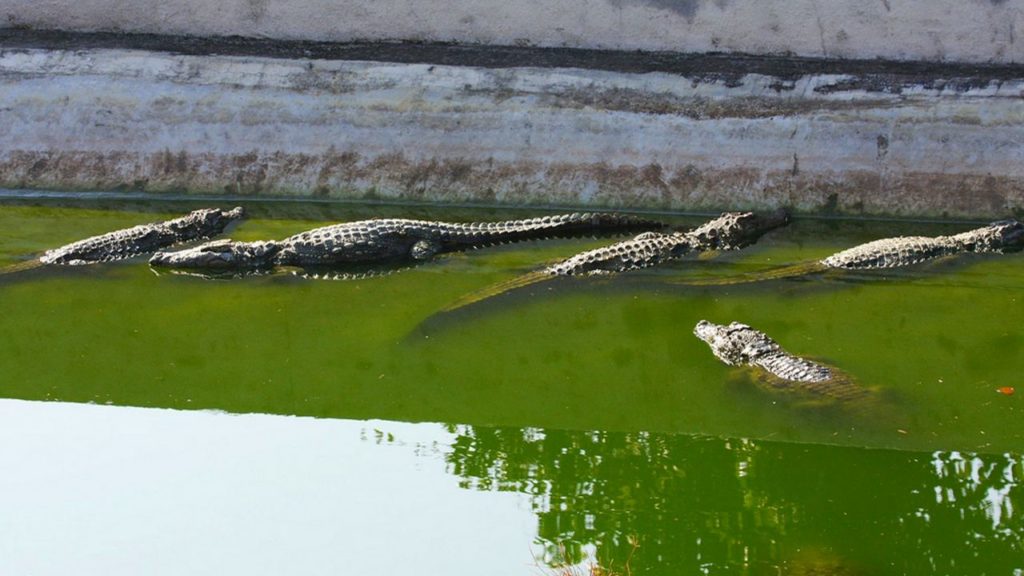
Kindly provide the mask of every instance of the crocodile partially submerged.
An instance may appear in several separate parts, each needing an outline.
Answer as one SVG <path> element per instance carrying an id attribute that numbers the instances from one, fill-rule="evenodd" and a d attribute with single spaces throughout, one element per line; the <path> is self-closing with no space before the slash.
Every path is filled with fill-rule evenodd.
<path id="1" fill-rule="evenodd" d="M 646 232 L 628 240 L 586 251 L 543 268 L 473 293 L 447 306 L 443 311 L 451 311 L 512 290 L 560 277 L 606 275 L 653 267 L 697 252 L 740 249 L 754 243 L 764 234 L 788 223 L 788 213 L 780 210 L 769 214 L 756 214 L 752 212 L 728 212 L 692 230 L 667 233 Z"/>
<path id="2" fill-rule="evenodd" d="M 709 345 L 713 354 L 728 366 L 750 366 L 759 371 L 755 381 L 767 389 L 800 392 L 823 399 L 843 402 L 860 401 L 871 397 L 871 390 L 856 383 L 847 375 L 836 368 L 793 355 L 784 350 L 777 342 L 765 334 L 745 324 L 734 322 L 727 325 L 720 325 L 702 320 L 695 325 L 694 334 Z"/>
<path id="3" fill-rule="evenodd" d="M 820 261 L 822 268 L 857 270 L 895 268 L 909 266 L 938 258 L 966 253 L 1004 253 L 1020 250 L 1024 245 L 1024 226 L 1018 220 L 1004 220 L 991 223 L 983 227 L 950 236 L 922 237 L 918 236 L 881 239 L 854 247 L 832 255 Z"/>
<path id="4" fill-rule="evenodd" d="M 500 243 L 578 233 L 617 230 L 660 228 L 661 222 L 615 213 L 574 213 L 529 219 L 482 223 L 455 223 L 402 219 L 377 219 L 337 224 L 306 231 L 279 241 L 238 242 L 229 240 L 215 241 L 182 251 L 157 253 L 150 261 L 153 266 L 216 272 L 267 270 L 278 266 L 323 267 L 351 264 L 368 264 L 426 260 L 439 253 L 485 246 Z"/>
<path id="5" fill-rule="evenodd" d="M 223 232 L 228 225 L 244 216 L 244 211 L 240 206 L 227 211 L 216 209 L 199 209 L 181 217 L 165 221 L 143 224 L 87 238 L 47 251 L 38 258 L 7 268 L 4 272 L 23 270 L 45 265 L 77 266 L 121 260 L 150 253 L 184 242 L 212 237 Z"/>
<path id="6" fill-rule="evenodd" d="M 1024 247 L 1024 226 L 1018 220 L 1002 220 L 956 235 L 931 237 L 915 236 L 886 238 L 859 245 L 816 261 L 788 266 L 743 276 L 692 283 L 713 285 L 736 284 L 794 277 L 834 270 L 859 271 L 903 268 L 946 257 L 970 253 L 1004 253 L 1017 251 Z"/>

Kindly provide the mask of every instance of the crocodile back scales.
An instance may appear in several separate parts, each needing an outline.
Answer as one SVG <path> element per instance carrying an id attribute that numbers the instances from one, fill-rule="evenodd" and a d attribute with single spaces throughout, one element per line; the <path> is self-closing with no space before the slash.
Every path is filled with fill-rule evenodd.
<path id="1" fill-rule="evenodd" d="M 867 243 L 839 252 L 820 261 L 823 265 L 830 268 L 840 268 L 850 270 L 887 269 L 913 265 L 945 256 L 956 254 L 962 251 L 960 245 L 947 237 L 922 237 L 915 236 L 882 239 Z"/>
<path id="2" fill-rule="evenodd" d="M 194 211 L 183 217 L 162 222 L 144 224 L 87 238 L 46 252 L 38 259 L 44 264 L 79 265 L 120 260 L 155 251 L 178 243 L 219 234 L 232 221 L 242 216 L 242 208 L 236 208 L 225 213 L 217 209 L 203 209 Z"/>
<path id="3" fill-rule="evenodd" d="M 575 213 L 530 219 L 480 223 L 458 223 L 436 222 L 406 219 L 380 219 L 338 224 L 319 228 L 294 235 L 281 241 L 282 248 L 277 258 L 277 264 L 309 265 L 376 261 L 409 257 L 414 245 L 420 242 L 433 243 L 438 251 L 447 251 L 492 244 L 582 232 L 620 229 L 661 227 L 661 223 L 632 216 L 607 213 Z"/>
<path id="4" fill-rule="evenodd" d="M 727 212 L 690 231 L 664 234 L 648 232 L 615 244 L 581 253 L 546 268 L 545 272 L 551 275 L 560 276 L 628 271 L 656 266 L 666 261 L 680 258 L 693 251 L 724 250 L 740 249 L 754 242 L 764 233 L 787 222 L 789 217 L 783 211 L 763 216 L 749 212 Z"/>
<path id="5" fill-rule="evenodd" d="M 140 225 L 134 227 L 84 239 L 44 253 L 39 259 L 45 264 L 81 265 L 96 262 L 107 262 L 129 258 L 178 242 L 178 235 L 169 228 L 159 225 Z"/>
<path id="6" fill-rule="evenodd" d="M 570 276 L 584 274 L 619 272 L 656 266 L 666 261 L 682 257 L 694 247 L 695 243 L 689 235 L 682 233 L 663 234 L 653 233 L 644 233 L 632 239 L 580 253 L 543 269 L 544 273 L 553 276 Z"/>

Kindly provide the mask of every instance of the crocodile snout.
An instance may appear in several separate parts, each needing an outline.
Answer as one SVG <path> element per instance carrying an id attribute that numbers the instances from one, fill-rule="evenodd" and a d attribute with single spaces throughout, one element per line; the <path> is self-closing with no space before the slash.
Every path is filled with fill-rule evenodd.
<path id="1" fill-rule="evenodd" d="M 705 342 L 709 343 L 714 339 L 715 335 L 718 330 L 718 326 L 706 320 L 700 320 L 696 325 L 693 331 L 694 335 Z"/>
<path id="2" fill-rule="evenodd" d="M 1002 227 L 1003 241 L 1006 248 L 1010 250 L 1018 250 L 1024 247 L 1024 226 L 1019 221 L 1013 220 L 1009 220 L 996 223 Z"/>

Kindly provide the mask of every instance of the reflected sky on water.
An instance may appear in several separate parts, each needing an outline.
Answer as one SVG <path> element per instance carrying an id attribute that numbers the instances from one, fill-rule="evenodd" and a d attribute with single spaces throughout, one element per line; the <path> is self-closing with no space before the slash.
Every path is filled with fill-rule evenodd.
<path id="1" fill-rule="evenodd" d="M 0 461 L 5 472 L 0 478 L 0 573 L 209 574 L 335 573 L 392 574 L 409 571 L 442 574 L 520 574 L 566 563 L 629 567 L 636 574 L 946 574 L 1012 574 L 1023 567 L 1020 479 L 1024 466 L 1020 455 L 953 452 L 918 453 L 652 433 L 628 433 L 317 419 L 2 400 L 0 404 Z"/>
<path id="2" fill-rule="evenodd" d="M 622 277 L 561 284 L 501 299 L 436 322 L 436 311 L 463 295 L 610 239 L 581 238 L 501 246 L 447 257 L 383 277 L 331 282 L 277 275 L 218 281 L 151 273 L 143 261 L 3 277 L 0 289 L 0 574 L 485 574 L 545 574 L 563 562 L 629 568 L 633 574 L 1021 574 L 1021 396 L 996 392 L 1018 384 L 1024 355 L 1021 255 L 969 258 L 897 274 L 792 279 L 749 286 L 682 286 L 675 280 L 707 280 L 805 261 L 894 232 L 930 235 L 964 230 L 966 224 L 798 221 L 747 250 Z M 750 385 L 751 374 L 722 365 L 691 332 L 699 319 L 746 322 L 769 333 L 789 350 L 838 366 L 878 392 L 869 405 L 820 407 Z M 195 203 L 22 200 L 0 202 L 0 266 L 67 241 L 180 213 Z M 534 215 L 519 211 L 252 203 L 249 219 L 231 233 L 238 240 L 278 238 L 333 221 L 379 216 L 480 220 Z M 683 227 L 700 218 L 676 218 Z"/>

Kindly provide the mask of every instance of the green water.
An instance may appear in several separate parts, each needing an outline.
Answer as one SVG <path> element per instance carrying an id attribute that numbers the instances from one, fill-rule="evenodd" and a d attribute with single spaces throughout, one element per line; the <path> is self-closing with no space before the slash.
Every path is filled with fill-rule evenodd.
<path id="1" fill-rule="evenodd" d="M 810 260 L 870 239 L 901 234 L 945 234 L 975 227 L 973 223 L 932 224 L 799 220 L 745 251 L 607 279 L 550 282 L 439 317 L 435 311 L 468 293 L 611 239 L 566 239 L 501 246 L 451 256 L 382 277 L 344 281 L 311 280 L 286 274 L 221 280 L 153 273 L 142 261 L 73 269 L 46 269 L 0 277 L 0 398 L 306 416 L 332 419 L 440 423 L 432 451 L 465 492 L 504 491 L 522 494 L 537 519 L 532 541 L 550 564 L 589 557 L 642 574 L 1020 574 L 1024 570 L 1020 492 L 1024 438 L 1021 397 L 997 393 L 1002 386 L 1020 386 L 1024 357 L 1024 255 L 969 257 L 894 274 L 814 277 L 718 287 L 681 284 Z M 720 364 L 691 332 L 699 319 L 746 322 L 768 333 L 790 351 L 833 363 L 876 391 L 871 402 L 853 406 L 818 405 L 798 397 L 773 395 L 751 384 L 748 375 Z M 195 205 L 181 202 L 10 200 L 0 204 L 0 266 L 87 235 L 176 215 Z M 536 212 L 246 202 L 253 216 L 230 233 L 236 239 L 277 238 L 335 221 L 384 215 L 459 220 L 525 217 Z M 675 218 L 676 225 L 696 225 L 702 218 Z"/>

